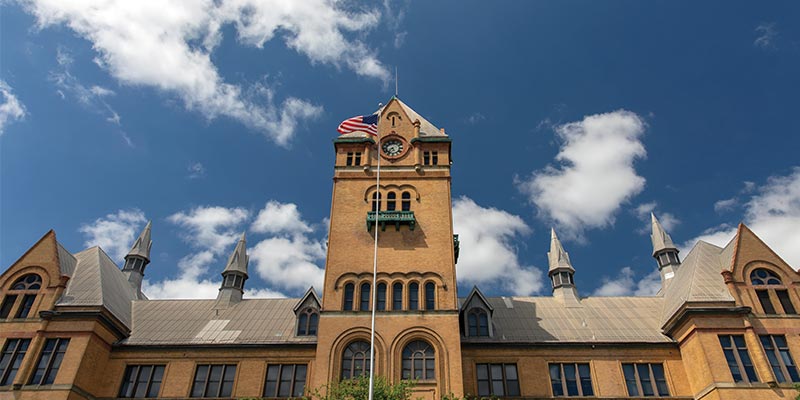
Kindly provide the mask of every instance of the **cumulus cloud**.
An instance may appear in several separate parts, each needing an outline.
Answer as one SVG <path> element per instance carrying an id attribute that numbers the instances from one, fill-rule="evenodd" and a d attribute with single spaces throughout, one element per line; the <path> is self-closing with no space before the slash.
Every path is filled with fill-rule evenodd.
<path id="1" fill-rule="evenodd" d="M 463 196 L 453 201 L 453 214 L 454 232 L 458 234 L 461 244 L 461 252 L 457 266 L 457 274 L 459 281 L 468 284 L 484 284 L 497 285 L 518 295 L 531 295 L 542 289 L 542 273 L 533 266 L 523 265 L 520 261 L 513 243 L 521 236 L 529 234 L 531 230 L 520 217 L 498 209 L 482 207 L 469 198 Z"/>
<path id="2" fill-rule="evenodd" d="M 0 79 L 0 137 L 4 133 L 6 126 L 12 122 L 23 119 L 26 114 L 26 110 L 24 106 L 14 94 L 12 89 L 4 80 Z"/>
<path id="3" fill-rule="evenodd" d="M 800 172 L 800 167 L 794 167 L 788 175 L 769 177 L 764 185 L 757 187 L 745 205 L 745 223 L 750 228 L 790 265 L 796 269 L 800 268 L 800 228 Z M 708 230 L 701 235 L 684 243 L 681 247 L 686 250 L 690 249 L 699 239 L 719 246 L 724 246 L 732 239 L 736 231 L 736 227 L 731 224 L 725 224 Z"/>
<path id="4" fill-rule="evenodd" d="M 625 109 L 612 112 L 587 116 L 581 121 L 573 122 L 555 127 L 555 131 L 563 143 L 555 159 L 559 164 L 533 172 L 528 179 L 517 179 L 517 186 L 537 208 L 540 216 L 553 221 L 566 238 L 582 239 L 585 229 L 606 227 L 614 223 L 616 213 L 622 204 L 643 190 L 646 180 L 638 175 L 634 167 L 635 160 L 646 157 L 646 151 L 640 139 L 645 130 L 645 123 L 638 115 Z"/>
<path id="5" fill-rule="evenodd" d="M 754 46 L 764 49 L 768 49 L 775 48 L 775 41 L 778 35 L 775 25 L 775 23 L 760 23 L 755 29 L 756 34 L 758 35 L 754 42 Z"/>
<path id="6" fill-rule="evenodd" d="M 243 208 L 228 208 L 216 206 L 201 206 L 192 209 L 187 212 L 182 211 L 169 216 L 168 220 L 184 229 L 182 237 L 190 246 L 206 249 L 215 255 L 219 254 L 236 242 L 241 234 L 235 229 L 248 218 L 249 212 Z"/>
<path id="7" fill-rule="evenodd" d="M 656 270 L 638 279 L 635 273 L 631 267 L 623 267 L 615 278 L 604 277 L 602 285 L 594 291 L 593 295 L 598 296 L 654 296 L 661 288 L 661 282 L 660 273 Z"/>
<path id="8" fill-rule="evenodd" d="M 636 231 L 641 234 L 650 234 L 652 230 L 651 213 L 655 213 L 659 221 L 664 229 L 669 232 L 682 222 L 672 213 L 656 211 L 658 204 L 654 200 L 653 202 L 643 203 L 637 206 L 633 211 L 636 216 L 642 223 L 641 227 Z"/>
<path id="9" fill-rule="evenodd" d="M 84 234 L 85 238 L 84 244 L 88 247 L 99 246 L 113 259 L 121 262 L 132 246 L 142 224 L 146 221 L 144 213 L 140 210 L 136 209 L 123 209 L 100 218 L 92 222 L 81 225 L 79 231 Z"/>
<path id="10" fill-rule="evenodd" d="M 190 179 L 195 179 L 204 178 L 206 170 L 203 164 L 199 162 L 191 163 L 187 168 L 188 173 L 187 177 Z"/>
<path id="11" fill-rule="evenodd" d="M 318 265 L 323 263 L 327 250 L 324 240 L 315 239 L 310 235 L 315 231 L 314 226 L 303 219 L 295 204 L 269 201 L 260 212 L 251 226 L 251 232 L 268 234 L 267 238 L 260 241 L 252 249 L 250 253 L 256 272 L 265 280 L 276 286 L 291 290 L 305 289 L 312 286 L 321 290 L 325 271 Z"/>
<path id="12" fill-rule="evenodd" d="M 375 9 L 357 12 L 343 9 L 342 3 L 331 0 L 292 1 L 288 0 L 240 0 L 173 2 L 140 2 L 120 0 L 96 3 L 49 0 L 26 0 L 26 9 L 35 16 L 40 28 L 58 25 L 65 25 L 90 42 L 97 53 L 95 62 L 123 84 L 151 87 L 180 98 L 187 109 L 198 111 L 210 119 L 222 116 L 231 118 L 263 133 L 278 144 L 287 145 L 301 121 L 319 116 L 323 108 L 292 96 L 277 102 L 273 89 L 262 82 L 246 87 L 226 82 L 211 59 L 213 51 L 221 43 L 223 28 L 228 25 L 234 25 L 239 43 L 259 48 L 278 35 L 290 48 L 308 57 L 311 62 L 349 68 L 359 75 L 389 81 L 389 72 L 360 39 L 348 37 L 358 33 L 363 34 L 376 26 L 380 20 L 380 12 Z"/>

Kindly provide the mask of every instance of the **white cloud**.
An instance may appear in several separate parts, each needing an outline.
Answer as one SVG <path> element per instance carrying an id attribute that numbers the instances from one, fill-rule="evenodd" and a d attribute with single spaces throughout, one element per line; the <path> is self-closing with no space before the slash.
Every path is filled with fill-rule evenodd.
<path id="1" fill-rule="evenodd" d="M 720 200 L 714 203 L 714 210 L 719 213 L 732 210 L 738 203 L 737 197 L 732 198 Z"/>
<path id="2" fill-rule="evenodd" d="M 542 287 L 542 273 L 532 266 L 522 265 L 513 244 L 518 237 L 529 234 L 531 230 L 520 217 L 494 208 L 483 208 L 472 200 L 462 196 L 454 201 L 453 208 L 454 233 L 459 234 L 461 249 L 457 267 L 457 275 L 460 282 L 471 284 L 496 284 L 519 295 L 528 295 L 538 292 Z"/>
<path id="3" fill-rule="evenodd" d="M 205 176 L 205 168 L 203 164 L 199 162 L 191 163 L 187 168 L 188 174 L 188 179 L 197 179 L 201 178 Z"/>
<path id="4" fill-rule="evenodd" d="M 95 246 L 99 246 L 113 259 L 121 262 L 130 249 L 135 239 L 139 232 L 139 229 L 146 220 L 143 212 L 137 209 L 123 209 L 100 218 L 98 218 L 94 221 L 80 226 L 79 231 L 85 235 L 85 246 L 90 247 Z"/>
<path id="5" fill-rule="evenodd" d="M 485 116 L 479 112 L 475 112 L 466 119 L 466 122 L 471 125 L 473 125 L 483 121 L 487 119 L 486 118 Z"/>
<path id="6" fill-rule="evenodd" d="M 757 188 L 751 198 L 745 205 L 746 212 L 744 222 L 769 246 L 794 268 L 800 268 L 800 228 L 800 173 L 800 167 L 796 167 L 786 176 L 771 176 L 764 185 Z M 736 228 L 729 224 L 710 229 L 699 236 L 686 242 L 682 245 L 682 249 L 690 249 L 699 239 L 720 246 L 726 245 L 735 235 Z"/>
<path id="7" fill-rule="evenodd" d="M 296 205 L 291 203 L 282 203 L 275 201 L 269 201 L 262 210 L 260 210 L 250 229 L 254 232 L 260 233 L 277 234 L 283 233 L 298 234 L 307 233 L 313 230 L 301 217 Z"/>
<path id="8" fill-rule="evenodd" d="M 642 222 L 642 226 L 636 231 L 640 234 L 650 234 L 652 231 L 652 223 L 650 214 L 655 213 L 663 228 L 668 232 L 672 230 L 680 224 L 681 222 L 674 214 L 666 212 L 656 211 L 658 204 L 654 200 L 653 202 L 643 203 L 636 207 L 633 211 L 637 218 Z"/>
<path id="9" fill-rule="evenodd" d="M 660 274 L 657 269 L 642 278 L 637 280 L 633 269 L 629 267 L 623 267 L 615 278 L 604 277 L 602 285 L 594 291 L 593 295 L 598 296 L 654 296 L 661 288 L 661 281 Z"/>
<path id="10" fill-rule="evenodd" d="M 5 127 L 12 122 L 23 119 L 26 114 L 26 110 L 24 106 L 14 94 L 12 89 L 4 80 L 0 79 L 0 137 L 4 133 Z"/>
<path id="11" fill-rule="evenodd" d="M 614 224 L 615 214 L 622 204 L 643 190 L 646 180 L 638 175 L 634 167 L 635 160 L 646 157 L 646 151 L 640 139 L 645 129 L 645 122 L 634 113 L 623 110 L 588 116 L 581 121 L 568 123 L 554 128 L 564 143 L 555 159 L 559 164 L 536 171 L 526 180 L 517 180 L 518 187 L 538 209 L 540 216 L 554 221 L 567 238 L 582 238 L 583 231 L 590 228 L 601 228 Z"/>
<path id="12" fill-rule="evenodd" d="M 342 8 L 342 3 L 331 0 L 292 1 L 288 0 L 233 0 L 177 2 L 142 2 L 119 0 L 96 3 L 75 1 L 29 0 L 26 8 L 36 17 L 40 28 L 64 24 L 90 42 L 98 54 L 94 61 L 123 84 L 148 86 L 177 96 L 182 99 L 186 108 L 199 111 L 210 119 L 222 116 L 232 118 L 263 133 L 278 144 L 287 145 L 300 121 L 321 115 L 322 108 L 291 96 L 279 104 L 275 99 L 273 90 L 262 83 L 257 83 L 248 88 L 226 82 L 212 61 L 212 53 L 222 40 L 222 28 L 230 23 L 236 27 L 238 43 L 259 48 L 276 36 L 280 36 L 287 46 L 308 57 L 311 62 L 349 68 L 361 76 L 377 78 L 386 83 L 389 79 L 389 72 L 360 39 L 347 37 L 355 33 L 364 33 L 375 27 L 380 19 L 380 11 L 374 10 L 352 12 Z"/>
<path id="13" fill-rule="evenodd" d="M 197 207 L 187 212 L 178 212 L 168 217 L 169 221 L 185 229 L 181 237 L 188 243 L 196 248 L 206 249 L 216 255 L 221 253 L 238 240 L 241 232 L 236 231 L 236 227 L 242 224 L 249 217 L 249 212 L 243 208 L 229 208 L 213 206 Z"/>
<path id="14" fill-rule="evenodd" d="M 775 23 L 761 23 L 755 28 L 755 32 L 759 35 L 754 41 L 754 45 L 759 48 L 766 49 L 775 48 L 775 40 L 777 37 L 778 33 L 775 27 Z"/>

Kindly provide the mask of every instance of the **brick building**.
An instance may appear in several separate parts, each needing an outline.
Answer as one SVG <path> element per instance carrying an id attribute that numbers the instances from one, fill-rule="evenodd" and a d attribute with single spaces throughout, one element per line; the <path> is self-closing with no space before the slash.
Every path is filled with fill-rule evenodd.
<path id="1" fill-rule="evenodd" d="M 380 143 L 360 131 L 337 138 L 328 250 L 322 299 L 312 287 L 300 299 L 241 299 L 249 268 L 244 234 L 222 270 L 217 300 L 149 300 L 139 289 L 150 259 L 151 231 L 149 223 L 134 244 L 121 269 L 98 247 L 70 254 L 49 231 L 0 276 L 0 347 L 0 399 L 216 398 L 288 398 L 333 381 L 364 374 L 368 368 L 371 307 L 376 307 L 375 371 L 393 381 L 416 379 L 416 396 L 435 400 L 446 394 L 535 399 L 559 397 L 717 399 L 792 399 L 796 394 L 790 383 L 800 381 L 794 359 L 800 354 L 800 320 L 798 316 L 800 275 L 744 225 L 724 249 L 701 241 L 684 258 L 654 216 L 652 220 L 653 255 L 662 278 L 662 290 L 653 297 L 580 297 L 576 289 L 575 269 L 554 231 L 548 254 L 552 295 L 536 297 L 487 297 L 476 287 L 464 299 L 457 296 L 456 264 L 459 256 L 459 237 L 453 232 L 450 187 L 451 141 L 447 135 L 395 97 L 380 112 Z M 374 234 L 379 234 L 377 284 L 372 288 Z M 381 187 L 374 185 L 377 159 L 381 157 Z"/>

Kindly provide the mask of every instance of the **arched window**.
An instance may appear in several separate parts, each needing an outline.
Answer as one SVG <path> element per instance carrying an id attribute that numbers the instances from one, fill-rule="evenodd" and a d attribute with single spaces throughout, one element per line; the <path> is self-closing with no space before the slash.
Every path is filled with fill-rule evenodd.
<path id="1" fill-rule="evenodd" d="M 386 310 L 386 294 L 387 288 L 386 283 L 381 282 L 377 286 L 377 310 L 382 311 Z"/>
<path id="2" fill-rule="evenodd" d="M 14 316 L 16 318 L 27 318 L 32 309 L 38 292 L 41 288 L 42 284 L 42 280 L 40 276 L 36 274 L 27 274 L 16 280 L 12 285 L 0 306 L 0 318 L 8 318 L 20 294 L 22 299 Z"/>
<path id="3" fill-rule="evenodd" d="M 402 211 L 410 211 L 411 205 L 411 194 L 408 192 L 403 192 L 401 196 L 401 203 Z"/>
<path id="4" fill-rule="evenodd" d="M 317 333 L 317 328 L 319 319 L 319 315 L 317 311 L 313 308 L 309 307 L 302 311 L 299 316 L 298 319 L 297 336 L 315 336 Z"/>
<path id="5" fill-rule="evenodd" d="M 409 310 L 419 310 L 419 284 L 413 281 L 409 286 Z"/>
<path id="6" fill-rule="evenodd" d="M 402 310 L 403 290 L 403 284 L 399 282 L 393 283 L 393 290 L 392 297 L 393 305 L 392 310 Z"/>
<path id="7" fill-rule="evenodd" d="M 388 194 L 387 192 L 386 209 L 388 211 L 395 211 L 396 209 L 396 193 L 394 192 L 389 192 Z"/>
<path id="8" fill-rule="evenodd" d="M 779 314 L 772 300 L 777 299 L 783 309 L 785 314 L 795 314 L 797 313 L 791 300 L 789 292 L 784 286 L 779 276 L 772 271 L 763 268 L 759 268 L 752 271 L 750 275 L 751 284 L 755 287 L 755 292 L 761 306 L 765 314 Z"/>
<path id="9" fill-rule="evenodd" d="M 402 379 L 429 380 L 435 379 L 435 356 L 433 347 L 424 341 L 418 340 L 410 343 L 403 348 L 402 359 Z"/>
<path id="10" fill-rule="evenodd" d="M 347 283 L 344 288 L 344 299 L 343 310 L 348 311 L 352 311 L 354 304 L 354 283 Z"/>
<path id="11" fill-rule="evenodd" d="M 360 305 L 359 310 L 364 311 L 370 310 L 370 284 L 365 282 L 361 284 L 360 289 Z"/>
<path id="12" fill-rule="evenodd" d="M 362 341 L 357 341 L 348 345 L 343 354 L 342 359 L 341 378 L 344 379 L 356 378 L 369 373 L 370 369 L 370 347 L 368 342 Z"/>
<path id="13" fill-rule="evenodd" d="M 480 308 L 472 308 L 468 313 L 468 336 L 473 337 L 489 337 L 488 320 L 488 315 L 486 311 Z"/>
<path id="14" fill-rule="evenodd" d="M 427 282 L 425 285 L 425 310 L 433 310 L 435 307 L 435 284 L 432 282 Z"/>
<path id="15" fill-rule="evenodd" d="M 372 210 L 373 212 L 380 211 L 381 207 L 381 205 L 382 195 L 378 192 L 374 192 L 372 198 Z"/>

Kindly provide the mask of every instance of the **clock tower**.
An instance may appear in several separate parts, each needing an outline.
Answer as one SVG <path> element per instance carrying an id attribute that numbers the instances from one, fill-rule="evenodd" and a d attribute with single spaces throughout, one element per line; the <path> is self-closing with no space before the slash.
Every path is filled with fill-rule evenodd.
<path id="1" fill-rule="evenodd" d="M 368 373 L 371 309 L 376 307 L 375 338 L 375 374 L 395 383 L 405 379 L 417 380 L 414 397 L 438 399 L 445 394 L 463 395 L 458 306 L 455 267 L 458 251 L 457 237 L 453 235 L 450 184 L 451 140 L 445 133 L 394 96 L 378 113 L 378 138 L 359 131 L 336 138 L 334 145 L 336 151 L 328 249 L 326 263 L 322 311 L 320 317 L 313 387 L 321 387 L 327 382 L 363 375 Z M 372 285 L 373 253 L 376 232 L 378 234 L 377 283 Z M 381 164 L 380 187 L 376 187 L 376 175 L 379 156 Z"/>

